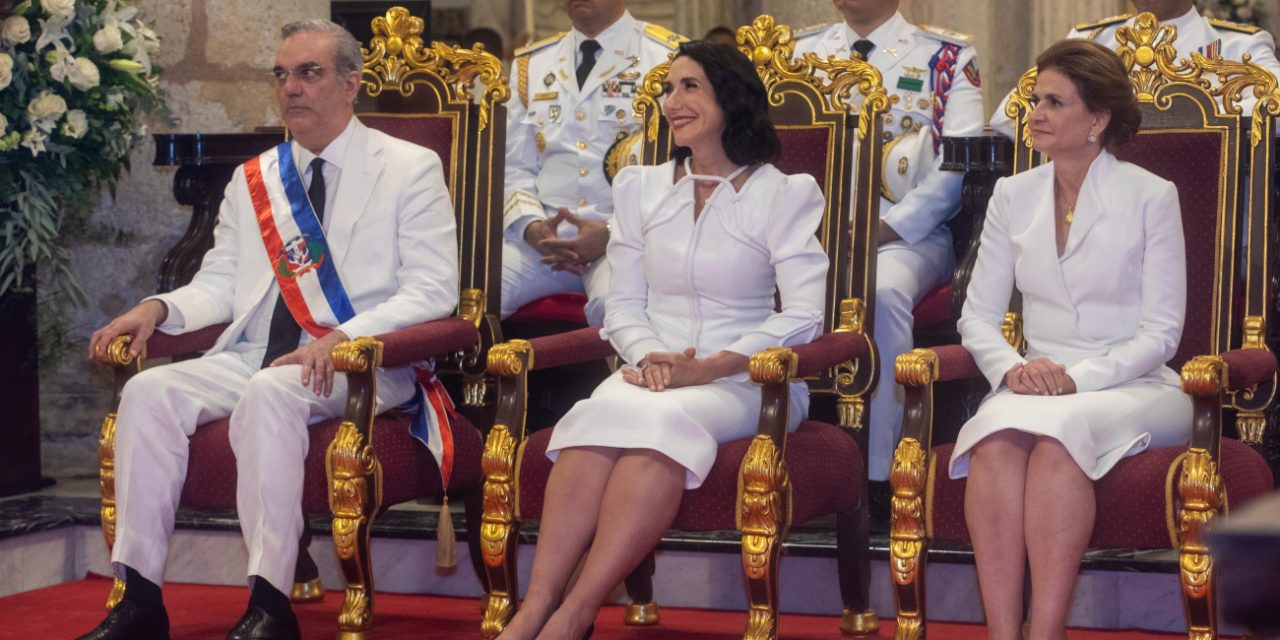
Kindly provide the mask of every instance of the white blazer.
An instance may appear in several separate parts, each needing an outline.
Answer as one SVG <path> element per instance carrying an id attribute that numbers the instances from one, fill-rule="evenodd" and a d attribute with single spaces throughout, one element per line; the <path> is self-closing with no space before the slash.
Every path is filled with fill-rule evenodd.
<path id="1" fill-rule="evenodd" d="M 455 218 L 439 157 L 433 151 L 370 129 L 356 121 L 348 149 L 348 163 L 339 182 L 325 237 L 356 316 L 336 328 L 351 337 L 373 336 L 448 315 L 457 307 L 459 282 Z M 273 271 L 261 238 L 243 168 L 239 167 L 227 187 L 214 234 L 214 247 L 206 253 L 200 269 L 189 284 L 157 297 L 179 310 L 181 324 L 164 326 L 167 332 L 182 333 L 225 322 L 231 322 L 208 353 L 217 353 L 240 340 L 252 311 L 275 291 Z M 277 170 L 274 161 L 261 168 L 268 175 Z"/>
<path id="2" fill-rule="evenodd" d="M 1096 158 L 1088 172 L 1077 201 L 1074 220 L 1061 259 L 1056 253 L 1053 162 L 998 182 L 989 204 L 979 252 L 958 327 L 964 344 L 994 389 L 1000 388 L 1006 372 L 1016 364 L 1045 355 L 1065 366 L 1080 392 L 1100 390 L 1136 381 L 1179 385 L 1179 376 L 1165 364 L 1175 353 L 1181 337 L 1186 305 L 1185 249 L 1176 186 L 1139 167 L 1120 161 L 1105 150 Z M 1029 348 L 1025 359 L 1003 339 L 999 328 L 1014 286 L 1023 294 L 1024 334 Z"/>

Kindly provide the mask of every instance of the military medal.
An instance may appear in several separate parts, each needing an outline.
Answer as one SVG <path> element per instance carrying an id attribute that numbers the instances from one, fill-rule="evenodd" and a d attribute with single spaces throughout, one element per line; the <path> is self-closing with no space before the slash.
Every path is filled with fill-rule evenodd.
<path id="1" fill-rule="evenodd" d="M 561 112 L 561 106 L 557 104 L 555 105 L 551 105 L 548 110 L 548 116 L 552 122 L 558 122 L 560 118 Z"/>
<path id="2" fill-rule="evenodd" d="M 552 86 L 555 82 L 555 76 L 553 73 L 549 73 L 543 78 L 544 85 L 548 87 Z"/>
<path id="3" fill-rule="evenodd" d="M 546 138 L 542 132 L 538 132 L 535 136 L 536 147 L 539 153 L 545 152 L 546 148 Z"/>
<path id="4" fill-rule="evenodd" d="M 634 70 L 630 70 L 621 72 L 618 76 L 619 79 L 625 82 L 633 82 L 639 79 L 641 75 L 639 71 Z"/>
<path id="5" fill-rule="evenodd" d="M 899 175 L 904 175 L 907 173 L 909 166 L 909 161 L 907 157 L 900 157 L 897 169 Z"/>

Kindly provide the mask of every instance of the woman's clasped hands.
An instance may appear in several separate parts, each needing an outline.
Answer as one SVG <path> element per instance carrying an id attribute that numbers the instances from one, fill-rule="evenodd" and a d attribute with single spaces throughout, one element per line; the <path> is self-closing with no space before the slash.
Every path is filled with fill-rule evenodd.
<path id="1" fill-rule="evenodd" d="M 680 352 L 651 352 L 636 366 L 627 366 L 622 369 L 623 381 L 657 392 L 667 389 L 702 385 L 746 370 L 747 358 L 735 353 L 724 351 L 706 358 L 697 358 L 695 349 L 691 346 Z"/>
<path id="2" fill-rule="evenodd" d="M 1016 364 L 1005 375 L 1005 383 L 1013 393 L 1024 395 L 1061 395 L 1077 393 L 1075 382 L 1068 374 L 1065 366 L 1054 362 L 1045 356 L 1025 363 Z"/>

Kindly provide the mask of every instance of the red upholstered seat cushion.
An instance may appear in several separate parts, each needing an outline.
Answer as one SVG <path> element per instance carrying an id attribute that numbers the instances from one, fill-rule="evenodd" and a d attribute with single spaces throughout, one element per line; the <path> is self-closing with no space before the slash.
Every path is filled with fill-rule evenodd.
<path id="1" fill-rule="evenodd" d="M 586 295 L 581 293 L 560 293 L 538 299 L 523 306 L 507 318 L 506 322 L 525 325 L 546 324 L 552 323 L 576 326 L 587 326 L 584 310 L 587 300 Z"/>
<path id="2" fill-rule="evenodd" d="M 952 288 L 950 282 L 935 287 L 928 292 L 915 307 L 913 311 L 913 325 L 915 330 L 927 330 L 951 322 L 951 296 Z"/>
<path id="3" fill-rule="evenodd" d="M 1171 547 L 1166 514 L 1166 483 L 1170 467 L 1178 456 L 1186 451 L 1186 447 L 1169 447 L 1151 450 L 1122 460 L 1095 485 L 1097 518 L 1089 546 L 1096 548 L 1125 548 L 1158 549 Z M 966 481 L 948 479 L 947 470 L 954 444 L 933 447 L 935 458 L 929 473 L 929 516 L 934 539 L 968 542 L 969 534 L 964 520 L 963 501 Z M 1272 490 L 1272 475 L 1263 457 L 1248 446 L 1234 439 L 1224 438 L 1222 442 L 1220 474 L 1226 487 L 1230 507 L 1235 508 Z"/>
<path id="4" fill-rule="evenodd" d="M 441 481 L 437 465 L 426 448 L 409 434 L 409 417 L 393 412 L 376 418 L 373 438 L 375 450 L 383 470 L 383 505 L 387 506 L 422 497 L 438 497 L 441 492 Z M 223 419 L 200 426 L 190 441 L 190 454 L 187 475 L 180 502 L 185 507 L 228 509 L 236 508 L 236 467 L 228 436 L 229 420 Z M 341 421 L 336 419 L 314 424 L 310 429 L 310 446 L 305 464 L 303 510 L 310 513 L 325 513 L 329 511 L 325 461 L 328 446 L 334 437 Z M 455 455 L 450 487 L 455 489 L 478 483 L 481 478 L 480 462 L 483 445 L 480 433 L 465 417 L 457 415 L 453 424 Z"/>
<path id="5" fill-rule="evenodd" d="M 849 511 L 857 507 L 863 473 L 862 457 L 854 440 L 831 424 L 806 420 L 788 437 L 785 458 L 793 486 L 792 521 L 797 524 L 828 514 Z M 752 439 L 744 438 L 720 445 L 716 460 L 703 485 L 695 490 L 685 492 L 673 528 L 700 531 L 734 529 L 739 468 Z M 542 515 L 543 495 L 552 464 L 545 453 L 553 429 L 543 429 L 530 435 L 522 448 L 518 469 L 520 516 L 524 519 L 537 519 Z"/>

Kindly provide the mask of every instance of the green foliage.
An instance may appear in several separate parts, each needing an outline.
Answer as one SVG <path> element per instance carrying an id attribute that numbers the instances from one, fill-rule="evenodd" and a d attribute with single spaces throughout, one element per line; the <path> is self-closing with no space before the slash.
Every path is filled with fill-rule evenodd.
<path id="1" fill-rule="evenodd" d="M 68 231 L 86 226 L 96 196 L 104 187 L 112 193 L 131 152 L 145 133 L 139 119 L 143 113 L 156 113 L 167 119 L 169 114 L 157 86 L 159 68 L 151 61 L 160 46 L 156 33 L 138 19 L 136 9 L 125 0 L 27 0 L 6 11 L 0 0 L 0 137 L 0 297 L 9 291 L 26 290 L 33 284 L 23 277 L 28 265 L 37 265 L 54 299 L 85 300 L 69 266 L 71 255 L 64 242 Z"/>

